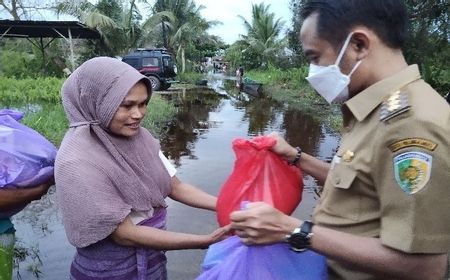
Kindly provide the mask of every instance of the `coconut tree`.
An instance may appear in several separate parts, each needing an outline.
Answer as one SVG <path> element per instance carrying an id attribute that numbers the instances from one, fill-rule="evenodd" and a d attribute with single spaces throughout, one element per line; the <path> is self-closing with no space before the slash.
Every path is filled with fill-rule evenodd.
<path id="1" fill-rule="evenodd" d="M 252 18 L 251 22 L 247 21 L 243 16 L 239 16 L 243 21 L 244 27 L 246 28 L 247 34 L 241 35 L 243 44 L 247 46 L 244 52 L 250 52 L 256 55 L 263 66 L 272 61 L 276 56 L 278 52 L 282 51 L 282 50 L 286 44 L 286 40 L 279 39 L 283 28 L 284 22 L 275 18 L 275 14 L 269 11 L 270 5 L 261 4 L 252 4 Z"/>
<path id="2" fill-rule="evenodd" d="M 138 8 L 135 0 L 126 1 L 114 0 L 100 0 L 96 5 L 87 0 L 66 0 L 59 3 L 55 8 L 58 14 L 68 14 L 77 18 L 83 23 L 92 28 L 98 30 L 101 35 L 102 41 L 98 43 L 94 43 L 96 51 L 93 52 L 97 54 L 116 55 L 126 52 L 132 48 L 136 47 L 142 33 L 140 22 L 142 17 Z"/>
<path id="3" fill-rule="evenodd" d="M 208 35 L 206 31 L 212 26 L 219 23 L 215 21 L 208 21 L 201 16 L 200 11 L 205 7 L 201 5 L 197 6 L 193 0 L 157 0 L 153 8 L 155 15 L 165 12 L 166 16 L 162 16 L 160 21 L 157 26 L 145 23 L 145 26 L 157 27 L 160 29 L 164 44 L 169 51 L 177 54 L 177 58 L 181 65 L 181 72 L 184 73 L 186 66 L 186 50 L 191 49 L 195 49 L 195 42 L 202 42 L 207 43 L 216 42 L 215 37 Z M 166 15 L 172 15 L 170 17 Z"/>

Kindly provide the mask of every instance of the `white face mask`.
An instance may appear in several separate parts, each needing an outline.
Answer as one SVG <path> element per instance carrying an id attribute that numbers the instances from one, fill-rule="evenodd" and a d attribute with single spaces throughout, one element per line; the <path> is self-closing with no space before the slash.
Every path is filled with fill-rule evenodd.
<path id="1" fill-rule="evenodd" d="M 340 71 L 339 64 L 347 48 L 353 33 L 350 33 L 347 37 L 335 63 L 335 64 L 327 66 L 321 66 L 313 64 L 310 64 L 308 77 L 305 77 L 311 85 L 321 96 L 325 98 L 328 103 L 342 103 L 348 100 L 349 94 L 348 86 L 350 82 L 350 77 L 358 67 L 363 60 L 358 61 L 349 74 L 350 75 L 345 75 Z"/>

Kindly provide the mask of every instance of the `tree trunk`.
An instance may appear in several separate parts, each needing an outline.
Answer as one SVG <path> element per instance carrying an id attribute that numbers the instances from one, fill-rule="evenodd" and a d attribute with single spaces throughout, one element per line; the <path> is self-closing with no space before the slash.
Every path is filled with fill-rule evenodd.
<path id="1" fill-rule="evenodd" d="M 181 73 L 185 73 L 186 64 L 185 59 L 185 50 L 183 46 L 181 49 L 181 58 L 182 66 Z"/>

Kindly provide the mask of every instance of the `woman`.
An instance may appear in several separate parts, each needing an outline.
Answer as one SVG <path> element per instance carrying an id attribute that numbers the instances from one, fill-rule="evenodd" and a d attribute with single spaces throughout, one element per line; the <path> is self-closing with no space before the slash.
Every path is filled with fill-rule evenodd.
<path id="1" fill-rule="evenodd" d="M 168 196 L 175 200 L 194 207 L 215 210 L 216 198 L 200 190 L 177 179 L 174 168 L 161 153 L 159 143 L 148 131 L 140 126 L 151 95 L 151 86 L 149 80 L 132 67 L 114 58 L 100 57 L 85 62 L 67 79 L 62 88 L 62 101 L 70 126 L 61 144 L 55 164 L 55 176 L 58 202 L 62 212 L 64 225 L 69 242 L 78 249 L 70 269 L 71 279 L 83 280 L 90 279 L 128 280 L 133 279 L 166 279 L 166 263 L 165 250 L 205 248 L 209 245 L 222 239 L 227 233 L 228 228 L 221 228 L 208 235 L 195 235 L 165 231 L 166 205 L 164 199 Z"/>

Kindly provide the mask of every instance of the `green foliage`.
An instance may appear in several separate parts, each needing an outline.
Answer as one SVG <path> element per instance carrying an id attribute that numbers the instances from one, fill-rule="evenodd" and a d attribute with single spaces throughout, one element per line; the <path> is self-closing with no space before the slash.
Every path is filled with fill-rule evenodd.
<path id="1" fill-rule="evenodd" d="M 143 126 L 149 129 L 155 137 L 160 137 L 165 131 L 165 129 L 170 120 L 174 117 L 177 112 L 177 110 L 172 103 L 170 103 L 165 100 L 158 95 L 153 95 L 149 103 L 147 116 L 145 118 L 143 122 Z"/>
<path id="2" fill-rule="evenodd" d="M 9 51 L 6 50 L 1 52 L 0 57 L 0 73 L 6 76 L 11 77 L 15 77 L 20 78 L 24 76 L 28 76 L 30 73 L 34 74 L 32 67 L 36 64 L 31 62 L 34 60 L 32 56 L 26 53 L 21 52 Z"/>
<path id="3" fill-rule="evenodd" d="M 215 53 L 225 45 L 219 37 L 207 34 L 207 30 L 219 22 L 213 21 L 208 21 L 201 16 L 200 11 L 205 7 L 196 5 L 195 0 L 157 0 L 153 8 L 154 16 L 148 19 L 144 24 L 147 28 L 151 28 L 153 36 L 149 36 L 145 42 L 154 44 L 163 43 L 168 50 L 176 55 L 178 68 L 181 74 L 186 71 L 188 66 L 188 60 L 195 62 L 200 61 L 205 55 Z M 161 15 L 165 13 L 158 21 L 151 22 L 157 15 Z"/>
<path id="4" fill-rule="evenodd" d="M 305 78 L 308 73 L 308 68 L 306 67 L 286 69 L 282 69 L 269 65 L 268 70 L 253 70 L 247 71 L 246 76 L 252 79 L 260 82 L 266 85 L 273 84 L 279 85 L 283 88 L 298 90 L 309 86 Z"/>
<path id="5" fill-rule="evenodd" d="M 68 128 L 68 121 L 66 117 L 61 103 L 54 104 L 52 103 L 37 103 L 39 104 L 27 105 L 22 106 L 19 110 L 24 111 L 25 115 L 23 121 L 24 124 L 32 128 L 40 133 L 50 141 L 59 147 L 59 145 L 65 133 Z"/>
<path id="6" fill-rule="evenodd" d="M 39 132 L 55 144 L 59 145 L 68 127 L 68 123 L 60 99 L 60 90 L 64 79 L 48 78 L 26 79 L 18 80 L 10 78 L 0 78 L 0 107 L 14 108 L 25 113 L 23 123 Z M 158 135 L 164 131 L 164 127 L 171 119 L 176 112 L 174 105 L 166 101 L 157 95 L 153 95 L 148 107 L 148 115 L 144 121 L 143 125 Z"/>
<path id="7" fill-rule="evenodd" d="M 205 77 L 204 74 L 199 73 L 195 72 L 184 72 L 186 73 L 182 73 L 178 74 L 177 78 L 180 82 L 185 83 L 194 84 Z"/>
<path id="8" fill-rule="evenodd" d="M 241 40 L 232 44 L 225 52 L 225 59 L 231 63 L 232 67 L 236 68 L 240 65 L 247 69 L 257 69 L 261 63 L 258 59 L 258 54 L 250 49 L 248 49 L 248 45 L 242 40 Z"/>
<path id="9" fill-rule="evenodd" d="M 267 70 L 251 70 L 247 72 L 246 76 L 256 81 L 263 83 L 263 91 L 266 95 L 280 103 L 285 104 L 291 109 L 301 111 L 310 114 L 319 121 L 324 123 L 329 128 L 333 131 L 338 131 L 342 124 L 342 119 L 338 105 L 330 105 L 311 88 L 305 78 L 308 72 L 308 68 L 306 67 L 287 69 L 281 69 L 270 65 Z"/>
<path id="10" fill-rule="evenodd" d="M 0 102 L 8 104 L 11 103 L 25 103 L 48 102 L 56 103 L 60 101 L 60 91 L 63 81 L 62 79 L 50 77 L 42 78 L 27 78 L 18 80 L 13 78 L 0 77 Z"/>
<path id="11" fill-rule="evenodd" d="M 247 68 L 253 69 L 261 67 L 265 68 L 270 64 L 277 64 L 277 58 L 283 56 L 283 52 L 286 45 L 286 40 L 279 39 L 284 23 L 281 19 L 276 19 L 274 13 L 269 12 L 270 5 L 260 4 L 252 4 L 252 17 L 251 21 L 247 21 L 244 17 L 240 16 L 248 34 L 241 35 L 242 39 L 231 46 L 226 55 L 232 62 L 233 66 L 242 65 Z"/>
<path id="12" fill-rule="evenodd" d="M 53 41 L 44 52 L 44 55 L 36 46 L 29 44 L 19 44 L 23 47 L 17 49 L 16 44 L 12 43 L 4 44 L 6 45 L 0 47 L 0 75 L 18 78 L 48 76 L 48 75 L 55 76 L 62 76 L 62 70 L 65 66 L 64 59 L 61 59 L 63 56 L 57 44 Z"/>
<path id="13" fill-rule="evenodd" d="M 448 63 L 450 60 L 450 2 L 442 0 L 437 1 L 433 0 L 422 1 L 406 0 L 409 9 L 411 25 L 411 35 L 409 40 L 405 49 L 405 54 L 406 58 L 409 63 L 417 63 L 421 67 L 421 71 L 425 80 L 443 95 L 450 92 L 450 67 Z"/>
<path id="14" fill-rule="evenodd" d="M 404 50 L 406 60 L 411 64 L 418 64 L 426 81 L 442 94 L 450 93 L 450 67 L 448 63 L 450 60 L 450 2 L 447 0 L 427 0 L 423 1 L 409 0 L 405 0 L 406 5 L 408 6 L 410 18 L 410 37 Z M 301 5 L 307 0 L 290 0 L 290 6 L 293 16 L 291 23 L 291 27 L 288 33 L 289 41 L 289 46 L 293 53 L 292 60 L 297 66 L 307 64 L 303 56 L 298 38 L 302 21 L 300 17 L 300 13 Z"/>

